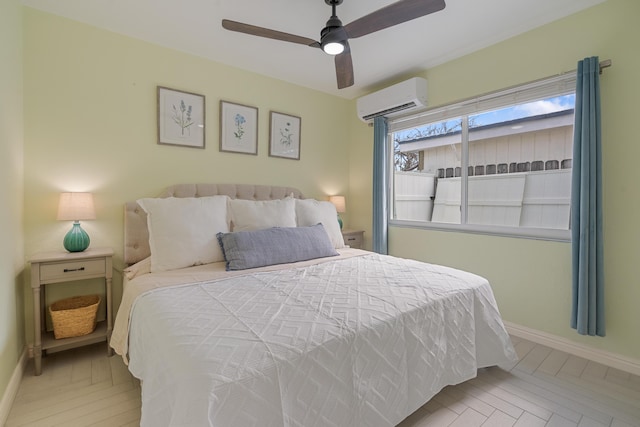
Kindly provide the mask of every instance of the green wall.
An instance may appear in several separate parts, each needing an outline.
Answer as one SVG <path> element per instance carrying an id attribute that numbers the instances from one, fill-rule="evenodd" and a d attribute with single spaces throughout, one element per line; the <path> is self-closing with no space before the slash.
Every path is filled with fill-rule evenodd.
<path id="1" fill-rule="evenodd" d="M 640 38 L 640 26 L 635 22 L 640 15 L 640 2 L 633 0 L 609 0 L 597 6 L 429 70 L 423 75 L 428 81 L 429 105 L 436 106 L 575 69 L 578 60 L 594 55 L 613 61 L 613 67 L 606 69 L 601 77 L 603 144 L 604 226 L 607 336 L 603 338 L 583 337 L 569 327 L 571 292 L 571 244 L 394 227 L 389 230 L 390 254 L 457 267 L 481 274 L 490 280 L 505 320 L 588 346 L 640 360 L 640 310 L 636 309 L 640 298 L 640 282 L 635 264 L 640 254 L 640 226 L 636 217 L 640 207 L 640 192 L 635 175 L 640 154 L 640 143 L 636 127 L 640 95 L 638 42 Z M 350 212 L 353 218 L 367 218 L 360 224 L 370 232 L 370 212 L 371 164 L 361 159 L 371 155 L 372 129 L 355 124 L 353 145 L 350 150 L 351 200 L 357 193 L 360 199 L 352 204 L 358 212 Z"/>
<path id="2" fill-rule="evenodd" d="M 307 197 L 326 199 L 329 194 L 348 194 L 348 157 L 342 153 L 348 144 L 350 117 L 355 115 L 349 101 L 120 35 L 25 7 L 24 43 L 25 151 L 25 253 L 27 257 L 37 251 L 62 249 L 62 240 L 71 223 L 55 221 L 59 191 L 90 191 L 94 193 L 97 220 L 83 222 L 93 245 L 114 247 L 116 269 L 122 269 L 124 202 L 158 194 L 168 185 L 180 183 L 238 183 L 297 186 Z M 205 150 L 157 144 L 156 89 L 158 85 L 197 93 L 206 96 L 206 146 Z M 258 130 L 258 156 L 219 151 L 219 100 L 259 107 Z M 297 115 L 302 118 L 301 157 L 300 161 L 268 157 L 269 110 Z M 121 295 L 121 276 L 114 276 L 114 300 L 117 308 Z M 26 301 L 27 338 L 31 340 L 31 296 Z M 72 286 L 57 292 L 74 293 Z M 48 293 L 53 301 L 56 297 L 53 290 Z M 99 283 L 88 286 L 101 289 Z"/>
<path id="3" fill-rule="evenodd" d="M 0 327 L 0 398 L 2 398 L 25 345 L 23 300 L 24 298 L 21 273 L 24 267 L 22 226 L 23 204 L 23 107 L 22 80 L 22 9 L 18 0 L 0 1 L 0 73 L 0 141 Z"/>

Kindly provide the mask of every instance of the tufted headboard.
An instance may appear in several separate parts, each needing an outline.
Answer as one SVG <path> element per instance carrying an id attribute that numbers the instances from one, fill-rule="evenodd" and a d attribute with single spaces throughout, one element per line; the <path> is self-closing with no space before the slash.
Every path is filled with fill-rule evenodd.
<path id="1" fill-rule="evenodd" d="M 303 195 L 298 189 L 290 187 L 240 184 L 179 184 L 167 188 L 157 197 L 201 197 L 219 195 L 226 195 L 233 199 L 260 200 L 269 200 L 282 199 L 288 196 L 301 199 Z M 147 216 L 145 212 L 135 201 L 125 203 L 124 232 L 124 261 L 126 265 L 131 265 L 144 259 L 150 255 L 149 238 L 147 223 Z"/>

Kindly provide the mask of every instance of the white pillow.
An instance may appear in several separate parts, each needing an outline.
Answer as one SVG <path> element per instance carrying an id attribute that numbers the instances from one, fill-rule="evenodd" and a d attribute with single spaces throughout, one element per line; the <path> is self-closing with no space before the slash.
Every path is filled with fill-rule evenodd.
<path id="1" fill-rule="evenodd" d="M 335 206 L 331 202 L 325 201 L 319 201 L 312 199 L 295 199 L 296 209 L 297 226 L 311 226 L 318 223 L 322 223 L 332 243 L 336 249 L 345 248 L 343 236 L 337 218 L 337 212 Z"/>
<path id="2" fill-rule="evenodd" d="M 229 201 L 230 219 L 233 224 L 233 231 L 249 231 L 275 227 L 296 227 L 295 200 L 288 197 L 284 199 L 261 201 L 230 199 Z"/>
<path id="3" fill-rule="evenodd" d="M 137 200 L 138 204 L 146 211 L 149 234 L 149 242 L 151 253 L 151 272 L 171 270 L 196 265 L 206 264 L 219 261 L 224 261 L 224 257 L 216 237 L 217 232 L 228 232 L 229 228 L 227 216 L 227 196 L 213 196 L 194 198 L 149 198 Z"/>

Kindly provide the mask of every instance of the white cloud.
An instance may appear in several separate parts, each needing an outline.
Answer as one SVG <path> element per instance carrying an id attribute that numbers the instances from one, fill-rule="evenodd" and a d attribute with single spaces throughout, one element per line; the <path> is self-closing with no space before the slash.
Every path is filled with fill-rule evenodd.
<path id="1" fill-rule="evenodd" d="M 542 100 L 525 104 L 515 107 L 516 110 L 526 113 L 522 116 L 532 116 L 551 113 L 568 109 L 573 107 L 571 105 L 567 105 L 566 99 L 562 98 L 555 98 L 551 99 Z"/>

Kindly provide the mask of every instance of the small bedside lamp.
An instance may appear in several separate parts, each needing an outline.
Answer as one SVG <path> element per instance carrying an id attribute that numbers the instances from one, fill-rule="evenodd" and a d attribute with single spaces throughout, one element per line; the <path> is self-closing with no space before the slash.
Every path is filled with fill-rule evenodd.
<path id="1" fill-rule="evenodd" d="M 96 218 L 92 193 L 76 193 L 68 192 L 60 194 L 57 220 L 70 220 L 74 221 L 72 228 L 65 236 L 63 242 L 64 248 L 70 252 L 81 252 L 88 248 L 90 241 L 88 234 L 80 227 L 80 220 L 91 220 Z"/>
<path id="2" fill-rule="evenodd" d="M 340 227 L 341 231 L 343 227 L 343 222 L 340 216 L 340 213 L 342 213 L 346 212 L 346 201 L 344 196 L 337 195 L 335 196 L 331 196 L 330 195 L 329 200 L 336 208 L 337 213 L 338 213 L 337 217 Z"/>

